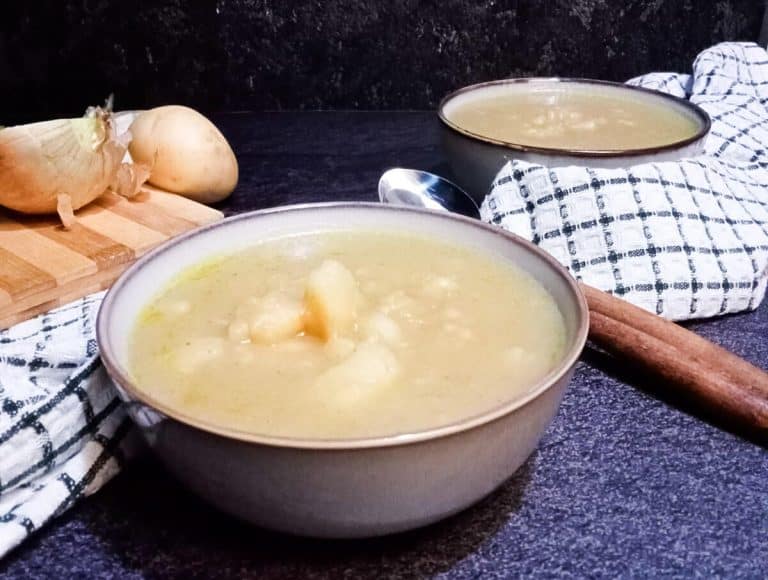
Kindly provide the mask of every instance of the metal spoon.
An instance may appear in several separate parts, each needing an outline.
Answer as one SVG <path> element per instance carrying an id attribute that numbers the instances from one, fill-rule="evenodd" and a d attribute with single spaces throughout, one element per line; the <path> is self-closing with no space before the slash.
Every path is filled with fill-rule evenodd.
<path id="1" fill-rule="evenodd" d="M 409 206 L 448 211 L 479 219 L 480 215 L 479 208 L 473 199 L 461 188 L 447 179 L 425 171 L 400 168 L 388 169 L 381 177 L 378 186 L 379 199 L 383 203 Z"/>

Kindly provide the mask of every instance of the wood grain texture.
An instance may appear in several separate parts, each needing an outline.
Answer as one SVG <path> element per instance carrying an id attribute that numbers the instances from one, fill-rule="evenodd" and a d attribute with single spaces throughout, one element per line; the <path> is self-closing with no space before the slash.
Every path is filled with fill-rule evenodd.
<path id="1" fill-rule="evenodd" d="M 96 263 L 87 256 L 83 255 L 75 250 L 61 245 L 37 232 L 9 219 L 0 220 L 0 248 L 12 253 L 26 262 L 34 265 L 51 276 L 60 284 L 66 283 L 75 278 L 94 273 L 98 269 Z"/>
<path id="2" fill-rule="evenodd" d="M 109 238 L 87 228 L 80 223 L 76 223 L 68 231 L 58 224 L 45 223 L 35 227 L 36 232 L 51 239 L 60 245 L 71 249 L 92 260 L 101 268 L 108 267 L 114 264 L 132 260 L 135 256 L 133 250 Z"/>
<path id="3" fill-rule="evenodd" d="M 77 212 L 78 223 L 68 230 L 63 228 L 55 216 L 23 216 L 0 209 L 0 330 L 87 294 L 106 288 L 140 256 L 161 243 L 181 233 L 222 218 L 221 212 L 182 197 L 152 188 L 142 192 L 132 200 L 108 193 Z"/>

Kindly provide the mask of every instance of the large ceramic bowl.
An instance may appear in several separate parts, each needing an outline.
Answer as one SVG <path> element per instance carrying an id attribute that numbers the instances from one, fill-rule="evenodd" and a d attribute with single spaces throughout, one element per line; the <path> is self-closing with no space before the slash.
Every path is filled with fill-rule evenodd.
<path id="1" fill-rule="evenodd" d="M 450 515 L 478 501 L 508 479 L 529 456 L 555 414 L 587 336 L 588 312 L 584 299 L 572 277 L 548 255 L 522 239 L 475 220 L 452 215 L 384 205 L 359 203 L 292 206 L 241 215 L 193 231 L 169 242 L 142 258 L 115 283 L 103 302 L 96 325 L 103 363 L 147 442 L 178 479 L 202 497 L 231 514 L 264 527 L 296 534 L 337 538 L 382 535 L 425 525 Z M 176 274 L 210 256 L 233 252 L 268 238 L 303 232 L 328 231 L 353 228 L 413 232 L 459 243 L 517 265 L 536 279 L 552 294 L 565 319 L 568 346 L 554 370 L 523 394 L 494 409 L 438 428 L 396 436 L 345 440 L 312 440 L 262 436 L 217 426 L 189 417 L 184 412 L 158 403 L 150 385 L 135 384 L 128 369 L 129 336 L 141 309 Z M 499 308 L 504 308 L 504 296 L 499 296 Z"/>
<path id="2" fill-rule="evenodd" d="M 688 101 L 658 91 L 616 83 L 587 79 L 547 78 L 515 78 L 488 82 L 464 87 L 446 96 L 438 107 L 444 151 L 450 163 L 456 182 L 468 191 L 479 203 L 488 191 L 495 176 L 508 161 L 517 159 L 550 166 L 585 166 L 599 168 L 625 167 L 647 162 L 675 161 L 700 154 L 711 125 L 710 118 L 704 110 Z M 529 93 L 541 91 L 572 91 L 638 101 L 673 111 L 695 122 L 695 131 L 689 136 L 674 142 L 637 149 L 610 149 L 584 150 L 528 146 L 524 143 L 505 142 L 469 131 L 452 120 L 452 110 L 477 99 L 500 96 L 512 92 Z"/>

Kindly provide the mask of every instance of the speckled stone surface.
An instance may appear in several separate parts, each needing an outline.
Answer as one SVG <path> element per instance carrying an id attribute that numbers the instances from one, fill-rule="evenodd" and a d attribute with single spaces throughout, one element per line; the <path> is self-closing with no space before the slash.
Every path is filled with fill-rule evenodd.
<path id="1" fill-rule="evenodd" d="M 689 404 L 666 396 L 664 385 L 645 380 L 594 351 L 586 351 L 558 415 L 534 455 L 506 485 L 478 505 L 446 521 L 421 530 L 384 539 L 349 542 L 326 542 L 290 538 L 251 528 L 213 511 L 178 485 L 149 457 L 139 460 L 94 497 L 85 500 L 0 563 L 0 576 L 12 578 L 188 578 L 193 577 L 330 578 L 558 578 L 677 577 L 764 578 L 768 576 L 768 451 L 759 444 L 704 420 Z M 444 172 L 432 113 L 278 113 L 231 115 L 215 118 L 232 142 L 241 162 L 242 180 L 234 196 L 221 207 L 229 213 L 299 201 L 343 199 L 373 200 L 378 175 L 388 166 L 404 165 Z M 755 312 L 696 324 L 695 330 L 768 369 L 768 303 Z"/>
<path id="2" fill-rule="evenodd" d="M 114 0 L 38 0 L 4 3 L 0 23 L 0 124 L 42 119 L 57 114 L 80 115 L 87 105 L 99 103 L 112 91 L 120 109 L 141 108 L 168 103 L 190 104 L 206 110 L 333 109 L 431 109 L 446 92 L 470 83 L 511 76 L 551 75 L 592 77 L 619 80 L 654 70 L 688 70 L 696 53 L 721 40 L 757 40 L 765 4 L 762 0 L 395 0 L 195 0 L 124 1 Z"/>

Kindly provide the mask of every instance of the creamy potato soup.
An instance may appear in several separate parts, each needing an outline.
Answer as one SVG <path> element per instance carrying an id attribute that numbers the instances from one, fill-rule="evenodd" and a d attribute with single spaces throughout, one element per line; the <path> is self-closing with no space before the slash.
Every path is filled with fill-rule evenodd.
<path id="1" fill-rule="evenodd" d="M 563 352 L 565 339 L 564 321 L 552 297 L 525 272 L 471 250 L 406 234 L 351 231 L 302 235 L 271 240 L 234 255 L 211 260 L 182 274 L 144 308 L 131 337 L 131 371 L 137 384 L 162 404 L 207 423 L 257 434 L 298 438 L 362 438 L 420 431 L 476 415 L 524 394 L 557 363 Z"/>
<path id="2" fill-rule="evenodd" d="M 474 134 L 507 143 L 547 148 L 614 151 L 653 147 L 677 142 L 693 136 L 699 128 L 698 122 L 677 109 L 644 99 L 622 97 L 583 89 L 546 88 L 540 87 L 533 90 L 510 90 L 505 93 L 495 91 L 490 95 L 463 99 L 446 112 L 446 117 L 456 125 Z"/>

